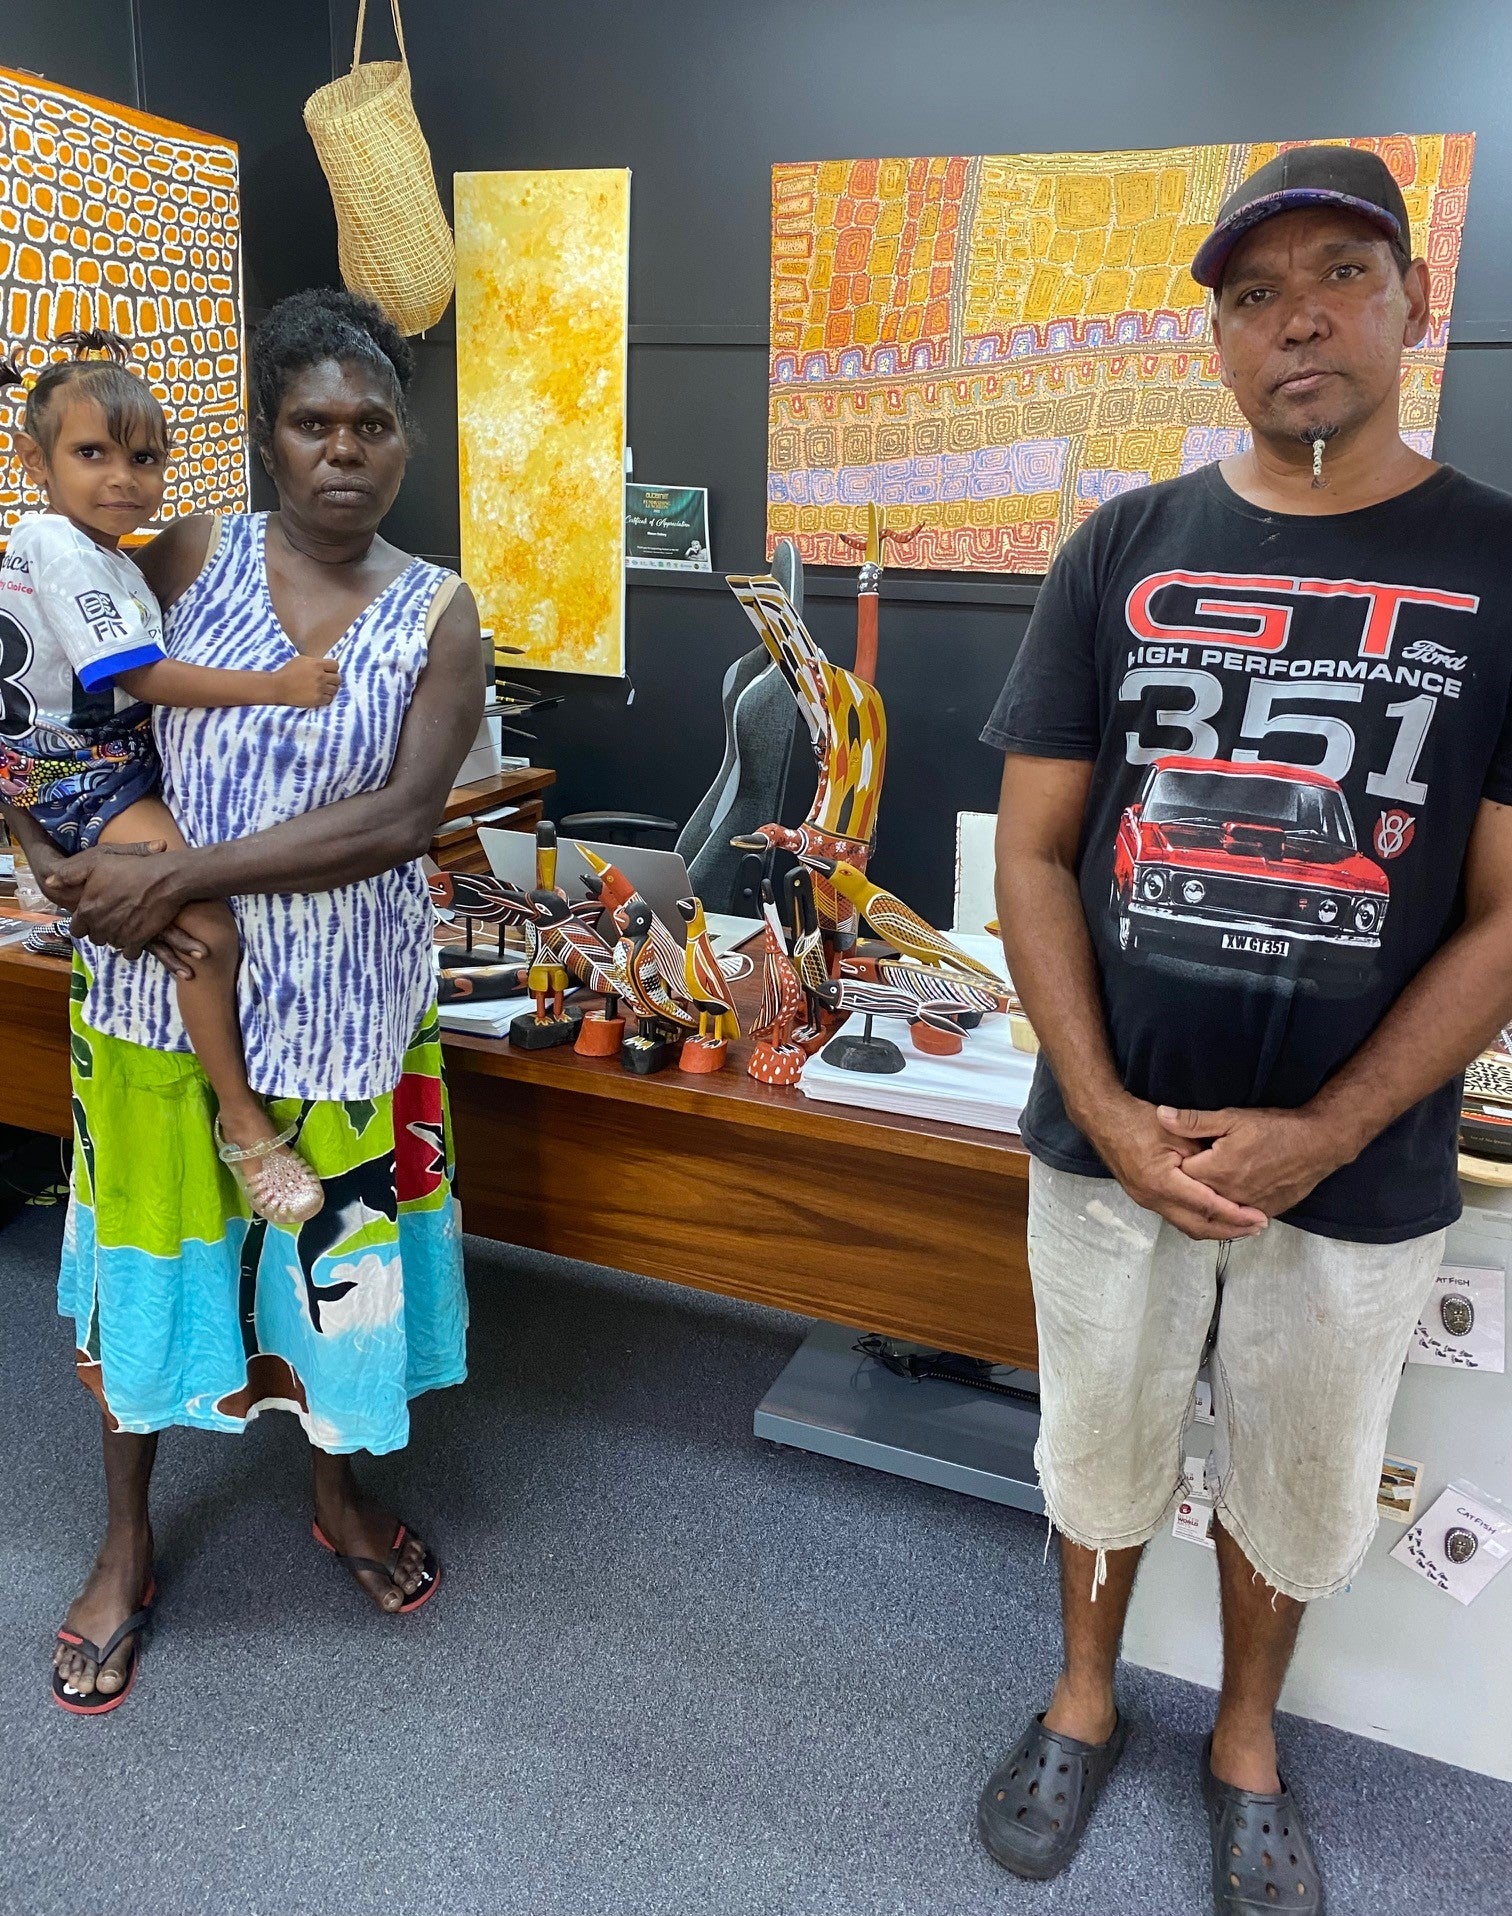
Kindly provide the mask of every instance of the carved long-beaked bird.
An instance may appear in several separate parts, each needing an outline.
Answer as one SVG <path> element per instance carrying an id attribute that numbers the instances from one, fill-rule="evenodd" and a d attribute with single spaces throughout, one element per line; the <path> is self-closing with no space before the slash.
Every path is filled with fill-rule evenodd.
<path id="1" fill-rule="evenodd" d="M 771 1085 L 791 1085 L 797 1082 L 808 1054 L 793 1036 L 808 1014 L 808 1000 L 788 952 L 787 942 L 770 883 L 763 881 L 761 892 L 763 924 L 762 997 L 752 1035 L 756 1042 L 746 1070 L 753 1079 Z"/>
<path id="2" fill-rule="evenodd" d="M 864 869 L 871 850 L 885 766 L 887 717 L 880 694 L 870 682 L 831 664 L 813 639 L 778 581 L 770 575 L 729 577 L 727 581 L 790 686 L 808 726 L 818 769 L 815 795 L 803 827 L 811 851 Z M 826 884 L 819 885 L 817 901 L 825 929 L 845 929 L 852 919 L 849 909 Z M 787 829 L 772 823 L 731 841 L 747 850 L 782 843 Z"/>
<path id="3" fill-rule="evenodd" d="M 540 919 L 540 910 L 529 895 L 508 882 L 489 875 L 439 870 L 428 881 L 429 894 L 437 911 L 452 910 L 464 917 L 488 924 L 507 924 L 533 928 Z"/>
<path id="4" fill-rule="evenodd" d="M 986 979 L 1000 988 L 1004 983 L 990 968 L 971 957 L 889 891 L 875 884 L 850 863 L 811 856 L 803 861 L 822 874 L 838 892 L 858 910 L 878 936 L 896 946 L 899 951 L 927 965 L 943 967 Z"/>
<path id="5" fill-rule="evenodd" d="M 835 1008 L 840 1011 L 902 1016 L 920 1020 L 938 1029 L 959 1031 L 961 1014 L 983 1015 L 1004 1009 L 1004 996 L 945 971 L 921 966 L 892 966 L 885 971 L 879 964 L 877 976 L 850 976 L 843 972 L 832 984 Z"/>

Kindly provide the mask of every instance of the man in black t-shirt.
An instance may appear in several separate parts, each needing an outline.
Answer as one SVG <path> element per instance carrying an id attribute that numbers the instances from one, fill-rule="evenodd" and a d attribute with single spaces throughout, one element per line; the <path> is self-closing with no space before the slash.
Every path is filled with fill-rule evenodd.
<path id="1" fill-rule="evenodd" d="M 1224 1633 L 1224 1683 L 1204 1773 L 1218 1911 L 1319 1908 L 1318 1870 L 1277 1771 L 1272 1717 L 1306 1601 L 1344 1589 L 1370 1544 L 1387 1422 L 1407 1344 L 1457 1213 L 1458 1075 L 1512 1013 L 1512 500 L 1409 449 L 1397 431 L 1401 353 L 1427 330 L 1427 269 L 1413 259 L 1401 191 L 1373 153 L 1329 146 L 1285 152 L 1231 194 L 1192 269 L 1213 291 L 1223 377 L 1253 429 L 1252 448 L 1218 465 L 1114 499 L 1077 531 L 1053 566 L 985 738 L 1005 752 L 997 845 L 998 901 L 1011 974 L 1044 1047 L 1021 1133 L 1032 1156 L 1028 1242 L 1041 1351 L 1042 1427 L 1037 1459 L 1048 1512 L 1061 1537 L 1065 1668 L 1053 1696 L 983 1791 L 978 1826 L 995 1857 L 1024 1876 L 1050 1877 L 1068 1861 L 1125 1735 L 1112 1677 L 1140 1552 L 1184 1492 L 1180 1438 L 1215 1311 L 1216 1524 Z"/>

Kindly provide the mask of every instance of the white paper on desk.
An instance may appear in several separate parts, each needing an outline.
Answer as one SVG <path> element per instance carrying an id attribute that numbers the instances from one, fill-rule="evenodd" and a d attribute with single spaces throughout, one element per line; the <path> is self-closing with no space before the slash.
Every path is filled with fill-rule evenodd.
<path id="1" fill-rule="evenodd" d="M 506 998 L 477 1001 L 461 1000 L 438 1007 L 439 1020 L 443 1029 L 490 1037 L 506 1037 L 511 1022 L 520 1012 L 534 1009 L 534 998 L 526 992 Z"/>
<path id="2" fill-rule="evenodd" d="M 1451 1485 L 1407 1532 L 1389 1556 L 1464 1605 L 1468 1605 L 1505 1566 L 1512 1555 L 1512 1516 L 1501 1506 L 1460 1485 Z M 1454 1563 L 1447 1554 L 1446 1540 L 1451 1530 L 1465 1530 L 1476 1540 L 1476 1549 L 1467 1562 Z"/>
<path id="3" fill-rule="evenodd" d="M 1506 1273 L 1501 1269 L 1445 1265 L 1440 1268 L 1409 1345 L 1408 1363 L 1501 1373 L 1505 1372 Z M 1455 1320 L 1456 1303 L 1461 1313 L 1467 1305 L 1474 1315 L 1468 1332 L 1457 1334 L 1449 1327 Z"/>
<path id="4" fill-rule="evenodd" d="M 826 1062 L 821 1051 L 806 1062 L 798 1086 L 805 1097 L 818 1101 L 1003 1132 L 1015 1132 L 1033 1077 L 1035 1058 L 1013 1047 L 1008 1018 L 995 1014 L 966 1034 L 962 1052 L 950 1058 L 919 1053 L 912 1045 L 908 1021 L 901 1017 L 876 1017 L 873 1032 L 897 1044 L 905 1060 L 903 1071 L 889 1076 L 846 1071 Z M 853 1036 L 861 1031 L 862 1020 L 853 1013 L 843 1030 Z"/>

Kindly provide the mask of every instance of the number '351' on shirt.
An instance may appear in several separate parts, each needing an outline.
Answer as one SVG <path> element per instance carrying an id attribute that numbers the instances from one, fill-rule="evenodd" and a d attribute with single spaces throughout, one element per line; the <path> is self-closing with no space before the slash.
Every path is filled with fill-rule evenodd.
<path id="1" fill-rule="evenodd" d="M 1094 762 L 1077 870 L 1116 1064 L 1126 1088 L 1145 1100 L 1203 1108 L 1302 1105 L 1362 1045 L 1411 979 L 1460 924 L 1463 858 L 1481 799 L 1512 804 L 1512 498 L 1446 467 L 1385 503 L 1331 516 L 1278 515 L 1248 504 L 1211 467 L 1113 499 L 1080 527 L 1053 564 L 983 740 L 1010 753 Z M 1335 1238 L 1394 1243 L 1436 1229 L 1459 1215 L 1456 1142 L 1460 1097 L 1458 1080 L 1414 1106 L 1285 1218 Z M 1070 1119 L 1043 1053 L 1020 1131 L 1030 1152 L 1063 1171 L 1106 1175 L 1094 1149 Z"/>

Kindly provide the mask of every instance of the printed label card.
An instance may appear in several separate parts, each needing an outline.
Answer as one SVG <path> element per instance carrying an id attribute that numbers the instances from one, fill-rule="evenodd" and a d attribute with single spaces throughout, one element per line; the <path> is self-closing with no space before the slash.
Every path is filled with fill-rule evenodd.
<path id="1" fill-rule="evenodd" d="M 1501 1506 L 1463 1487 L 1450 1485 L 1391 1551 L 1390 1556 L 1464 1605 L 1468 1605 L 1505 1566 L 1512 1554 L 1512 1516 Z"/>
<path id="2" fill-rule="evenodd" d="M 1387 1454 L 1383 1459 L 1377 1502 L 1378 1513 L 1392 1521 L 1403 1524 L 1410 1523 L 1415 1513 L 1422 1477 L 1422 1464 Z"/>
<path id="3" fill-rule="evenodd" d="M 1175 1538 L 1205 1547 L 1210 1550 L 1217 1550 L 1213 1534 L 1214 1506 L 1202 1500 L 1184 1497 L 1178 1505 L 1174 1518 L 1172 1534 Z"/>
<path id="4" fill-rule="evenodd" d="M 1412 1337 L 1407 1357 L 1410 1363 L 1501 1373 L 1505 1371 L 1506 1275 L 1502 1269 L 1442 1265 Z"/>

